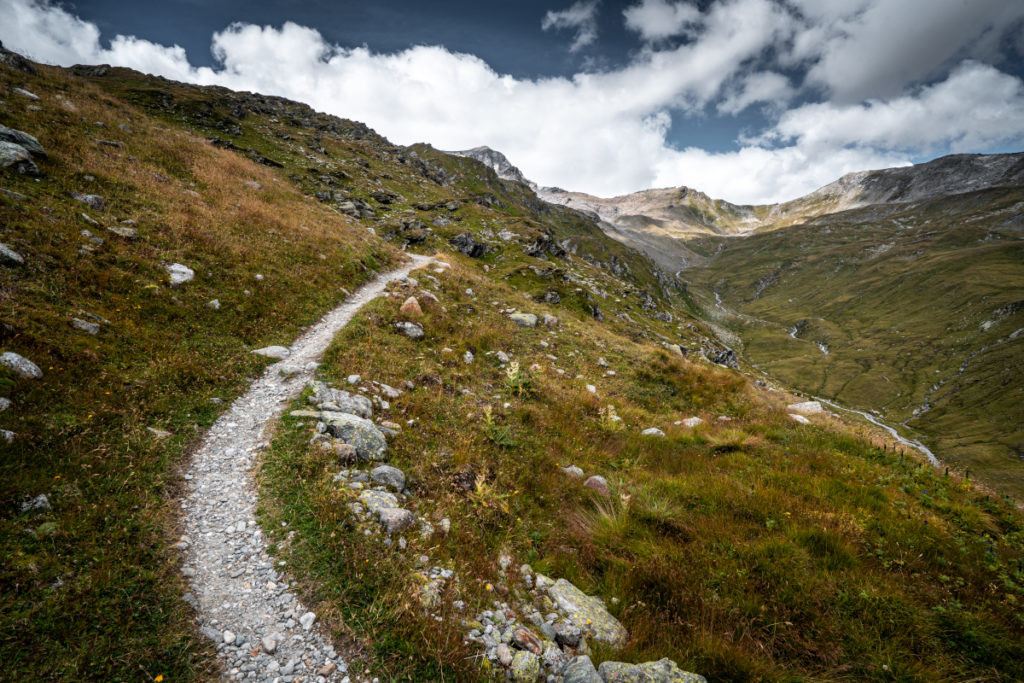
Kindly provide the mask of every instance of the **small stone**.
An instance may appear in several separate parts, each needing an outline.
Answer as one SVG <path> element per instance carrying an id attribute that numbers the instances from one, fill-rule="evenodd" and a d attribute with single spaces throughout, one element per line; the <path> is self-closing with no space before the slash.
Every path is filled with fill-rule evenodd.
<path id="1" fill-rule="evenodd" d="M 154 435 L 157 439 L 162 439 L 171 436 L 171 432 L 152 427 L 147 427 L 147 431 Z"/>
<path id="2" fill-rule="evenodd" d="M 502 363 L 509 363 L 511 359 L 510 359 L 509 355 L 502 351 L 498 351 L 495 355 L 498 361 Z"/>
<path id="3" fill-rule="evenodd" d="M 517 651 L 513 658 L 510 671 L 512 680 L 521 683 L 534 683 L 540 674 L 540 658 L 534 653 L 527 651 Z"/>
<path id="4" fill-rule="evenodd" d="M 640 433 L 644 436 L 658 437 L 660 438 L 665 436 L 663 431 L 657 428 L 652 427 L 644 430 Z"/>
<path id="5" fill-rule="evenodd" d="M 98 334 L 100 330 L 99 324 L 83 320 L 79 318 L 72 318 L 71 325 L 75 328 L 92 335 Z"/>
<path id="6" fill-rule="evenodd" d="M 7 410 L 12 404 L 10 399 L 4 397 L 0 397 L 0 412 Z"/>
<path id="7" fill-rule="evenodd" d="M 537 321 L 537 316 L 533 314 L 523 313 L 514 313 L 509 315 L 509 319 L 518 325 L 522 327 L 532 328 L 536 327 Z"/>
<path id="8" fill-rule="evenodd" d="M 606 479 L 599 475 L 593 475 L 586 480 L 583 485 L 584 487 L 589 488 L 604 496 L 608 496 L 610 492 Z"/>
<path id="9" fill-rule="evenodd" d="M 503 643 L 498 646 L 496 652 L 497 659 L 502 666 L 507 668 L 512 664 L 513 658 L 513 654 L 511 648 L 507 645 Z"/>
<path id="10" fill-rule="evenodd" d="M 474 362 L 475 358 L 474 354 L 468 350 L 464 354 L 463 359 L 466 364 L 471 364 Z"/>
<path id="11" fill-rule="evenodd" d="M 43 377 L 43 373 L 37 365 L 18 354 L 13 352 L 6 352 L 0 355 L 0 364 L 9 368 L 24 379 L 38 379 Z"/>
<path id="12" fill-rule="evenodd" d="M 425 335 L 423 327 L 417 323 L 405 322 L 398 322 L 395 326 L 410 338 L 416 340 L 422 339 Z"/>
<path id="13" fill-rule="evenodd" d="M 303 629 L 307 631 L 311 628 L 317 616 L 312 612 L 307 612 L 299 618 L 299 622 Z"/>
<path id="14" fill-rule="evenodd" d="M 358 385 L 361 381 L 361 376 L 357 374 L 352 374 L 347 377 L 347 383 L 351 385 Z"/>
<path id="15" fill-rule="evenodd" d="M 21 503 L 21 512 L 26 512 L 32 510 L 36 510 L 47 511 L 51 509 L 51 505 L 46 494 L 40 494 L 31 500 Z"/>
<path id="16" fill-rule="evenodd" d="M 693 428 L 705 422 L 699 417 L 694 416 L 686 419 L 682 420 L 682 425 L 688 428 Z"/>
<path id="17" fill-rule="evenodd" d="M 409 296 L 405 301 L 400 308 L 400 312 L 406 315 L 417 317 L 421 317 L 423 313 L 422 309 L 416 297 Z"/>
<path id="18" fill-rule="evenodd" d="M 243 185 L 247 188 L 255 190 L 262 190 L 263 186 L 259 183 L 255 181 L 246 181 Z"/>
<path id="19" fill-rule="evenodd" d="M 281 360 L 288 358 L 291 354 L 291 350 L 286 347 L 276 345 L 254 350 L 251 353 L 274 359 Z"/>
<path id="20" fill-rule="evenodd" d="M 565 669 L 563 675 L 563 683 L 605 683 L 588 656 L 584 655 L 574 658 Z"/>
<path id="21" fill-rule="evenodd" d="M 218 299 L 214 299 L 206 303 L 207 308 L 215 311 L 221 309 L 221 304 Z"/>
<path id="22" fill-rule="evenodd" d="M 23 265 L 25 259 L 19 254 L 5 244 L 0 243 L 0 264 L 11 266 Z"/>
<path id="23" fill-rule="evenodd" d="M 123 226 L 108 226 L 105 230 L 126 239 L 134 239 L 138 237 L 138 234 L 136 230 L 132 228 Z"/>
<path id="24" fill-rule="evenodd" d="M 807 425 L 811 424 L 811 422 L 808 418 L 803 415 L 794 413 L 790 413 L 788 416 L 797 423 Z"/>
<path id="25" fill-rule="evenodd" d="M 586 384 L 585 387 L 588 392 L 596 394 L 596 386 L 591 384 Z"/>
<path id="26" fill-rule="evenodd" d="M 513 644 L 518 648 L 523 650 L 527 650 L 537 655 L 541 655 L 543 651 L 543 647 L 539 638 L 531 630 L 524 628 L 520 628 L 513 633 L 512 640 Z"/>
<path id="27" fill-rule="evenodd" d="M 105 207 L 105 199 L 101 196 L 92 194 L 72 192 L 70 197 L 85 204 L 98 211 L 103 211 Z"/>
<path id="28" fill-rule="evenodd" d="M 39 101 L 41 99 L 36 95 L 29 91 L 19 87 L 12 88 L 12 92 L 19 95 L 35 101 Z"/>
<path id="29" fill-rule="evenodd" d="M 563 473 L 567 476 L 572 479 L 582 479 L 585 473 L 580 467 L 574 465 L 562 468 Z"/>
<path id="30" fill-rule="evenodd" d="M 576 647 L 582 635 L 581 629 L 573 624 L 565 621 L 556 621 L 553 625 L 553 629 L 555 633 L 555 640 L 558 644 L 570 647 Z"/>
<path id="31" fill-rule="evenodd" d="M 230 645 L 234 643 L 236 639 L 236 634 L 229 630 L 225 630 L 223 633 L 223 643 Z"/>
<path id="32" fill-rule="evenodd" d="M 378 511 L 378 516 L 381 523 L 389 535 L 399 533 L 409 528 L 415 524 L 415 517 L 410 511 L 400 508 L 383 508 Z"/>
<path id="33" fill-rule="evenodd" d="M 331 675 L 336 669 L 336 665 L 332 662 L 327 662 L 326 664 L 317 670 L 317 675 L 326 677 Z"/>
<path id="34" fill-rule="evenodd" d="M 169 275 L 171 286 L 176 286 L 192 280 L 195 275 L 194 271 L 190 268 L 180 263 L 175 263 L 164 266 Z"/>

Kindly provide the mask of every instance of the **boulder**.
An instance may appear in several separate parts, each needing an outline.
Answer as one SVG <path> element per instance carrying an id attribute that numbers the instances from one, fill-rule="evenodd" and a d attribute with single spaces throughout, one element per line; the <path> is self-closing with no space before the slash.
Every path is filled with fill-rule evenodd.
<path id="1" fill-rule="evenodd" d="M 811 415 L 823 413 L 824 410 L 820 402 L 816 401 L 807 401 L 787 405 L 788 412 L 804 415 Z"/>
<path id="2" fill-rule="evenodd" d="M 537 655 L 543 654 L 543 646 L 540 638 L 530 630 L 526 628 L 519 628 L 512 634 L 512 642 L 515 647 L 521 650 L 526 650 L 532 652 Z"/>
<path id="3" fill-rule="evenodd" d="M 37 138 L 22 131 L 9 128 L 0 124 L 0 140 L 18 145 L 24 149 L 32 155 L 47 158 L 47 153 Z"/>
<path id="4" fill-rule="evenodd" d="M 171 286 L 176 286 L 192 280 L 195 275 L 194 271 L 185 265 L 178 263 L 175 263 L 164 266 L 169 275 Z"/>
<path id="5" fill-rule="evenodd" d="M 604 682 L 588 656 L 584 655 L 574 658 L 564 670 L 563 679 L 564 683 L 604 683 Z"/>
<path id="6" fill-rule="evenodd" d="M 553 329 L 557 327 L 559 323 L 559 318 L 555 316 L 548 314 L 543 314 L 543 321 L 546 326 Z"/>
<path id="7" fill-rule="evenodd" d="M 39 176 L 39 169 L 32 160 L 31 154 L 24 148 L 17 144 L 5 141 L 0 141 L 0 168 L 10 168 L 19 173 L 32 176 Z"/>
<path id="8" fill-rule="evenodd" d="M 608 612 L 604 604 L 599 598 L 587 595 L 565 579 L 560 579 L 547 589 L 549 597 L 553 600 L 567 621 L 578 627 L 589 638 L 600 641 L 615 647 L 624 645 L 628 633 L 618 620 Z"/>
<path id="9" fill-rule="evenodd" d="M 555 635 L 555 643 L 569 647 L 576 647 L 579 643 L 583 633 L 579 627 L 571 623 L 564 621 L 557 621 L 553 624 L 553 628 Z"/>
<path id="10" fill-rule="evenodd" d="M 727 348 L 725 349 L 712 349 L 705 353 L 706 357 L 712 362 L 729 368 L 738 369 L 739 365 L 737 356 L 733 350 Z"/>
<path id="11" fill-rule="evenodd" d="M 536 327 L 538 319 L 536 315 L 527 313 L 514 313 L 509 315 L 509 319 L 518 325 L 522 327 L 532 328 Z"/>
<path id="12" fill-rule="evenodd" d="M 396 507 L 394 508 L 382 508 L 377 511 L 379 519 L 381 524 L 389 535 L 399 533 L 413 526 L 415 522 L 415 516 L 409 511 L 405 509 Z"/>
<path id="13" fill-rule="evenodd" d="M 449 241 L 458 251 L 468 256 L 475 258 L 480 258 L 487 254 L 491 248 L 486 244 L 476 241 L 472 235 L 468 233 L 464 233 L 451 238 Z"/>
<path id="14" fill-rule="evenodd" d="M 800 424 L 808 425 L 812 423 L 808 418 L 800 414 L 790 413 L 789 416 L 792 420 Z"/>
<path id="15" fill-rule="evenodd" d="M 399 508 L 398 500 L 396 496 L 390 492 L 373 490 L 368 489 L 361 492 L 359 498 L 362 505 L 371 513 L 376 514 L 382 509 Z"/>
<path id="16" fill-rule="evenodd" d="M 565 475 L 572 479 L 582 479 L 584 476 L 584 471 L 580 467 L 573 465 L 561 468 Z"/>
<path id="17" fill-rule="evenodd" d="M 70 197 L 85 204 L 98 211 L 103 211 L 105 207 L 105 200 L 102 196 L 91 194 L 72 192 Z"/>
<path id="18" fill-rule="evenodd" d="M 423 315 L 422 309 L 416 297 L 410 296 L 405 301 L 400 308 L 400 312 L 406 315 L 420 317 Z"/>
<path id="19" fill-rule="evenodd" d="M 0 357 L 0 365 L 8 367 L 23 379 L 37 379 L 42 378 L 43 373 L 39 367 L 31 361 L 16 353 L 12 352 L 4 352 Z"/>
<path id="20" fill-rule="evenodd" d="M 341 412 L 323 411 L 320 418 L 325 424 L 328 432 L 332 435 L 355 447 L 358 459 L 372 461 L 379 461 L 384 459 L 387 449 L 386 439 L 379 429 L 370 421 L 357 416 Z"/>
<path id="21" fill-rule="evenodd" d="M 526 651 L 519 651 L 514 654 L 510 670 L 512 680 L 519 683 L 535 683 L 541 672 L 540 659 L 536 654 Z"/>
<path id="22" fill-rule="evenodd" d="M 397 328 L 410 338 L 416 340 L 422 339 L 425 335 L 423 327 L 417 323 L 405 322 L 400 322 L 395 324 Z"/>
<path id="23" fill-rule="evenodd" d="M 100 330 L 99 324 L 80 319 L 81 318 L 73 318 L 71 322 L 72 327 L 80 330 L 92 335 L 98 334 Z"/>
<path id="24" fill-rule="evenodd" d="M 372 469 L 370 473 L 370 478 L 377 483 L 394 489 L 400 491 L 404 489 L 406 484 L 406 479 L 403 471 L 395 467 L 388 465 L 381 465 Z"/>
<path id="25" fill-rule="evenodd" d="M 645 429 L 640 433 L 644 436 L 658 437 L 660 438 L 665 436 L 664 432 L 657 428 L 652 427 Z"/>
<path id="26" fill-rule="evenodd" d="M 251 353 L 278 360 L 282 360 L 290 356 L 291 350 L 286 347 L 274 345 L 254 350 Z"/>
<path id="27" fill-rule="evenodd" d="M 127 239 L 134 239 L 138 237 L 138 234 L 136 230 L 132 228 L 124 226 L 108 226 L 106 230 L 120 237 Z"/>
<path id="28" fill-rule="evenodd" d="M 695 416 L 686 419 L 682 421 L 682 425 L 688 428 L 693 428 L 703 423 L 703 420 L 700 418 Z"/>
<path id="29" fill-rule="evenodd" d="M 666 658 L 655 662 L 648 662 L 640 664 L 632 664 L 610 661 L 603 662 L 598 668 L 599 674 L 605 683 L 706 683 L 706 679 L 702 676 L 681 670 L 675 662 Z"/>
<path id="30" fill-rule="evenodd" d="M 589 488 L 602 495 L 607 496 L 611 493 L 610 492 L 606 479 L 599 475 L 593 475 L 586 480 L 583 485 L 584 487 Z"/>
<path id="31" fill-rule="evenodd" d="M 0 243 L 0 264 L 11 266 L 23 265 L 25 259 L 19 254 L 5 244 Z"/>

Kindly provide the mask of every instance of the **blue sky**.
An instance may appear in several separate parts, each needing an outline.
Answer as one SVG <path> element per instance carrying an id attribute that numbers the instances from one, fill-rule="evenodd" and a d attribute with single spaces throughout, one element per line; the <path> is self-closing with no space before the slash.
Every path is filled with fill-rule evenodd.
<path id="1" fill-rule="evenodd" d="M 186 81 L 278 94 L 304 101 L 323 111 L 360 120 L 402 145 L 423 140 L 445 150 L 487 145 L 503 151 L 534 181 L 606 196 L 656 186 L 687 185 L 736 202 L 780 201 L 801 195 L 847 172 L 922 161 L 950 152 L 1020 151 L 1024 146 L 1024 3 L 1020 0 L 690 0 L 440 2 L 377 0 L 373 2 L 176 0 L 154 3 L 96 0 L 59 4 L 37 0 L 0 0 L 0 41 L 41 61 L 62 64 L 107 62 Z"/>

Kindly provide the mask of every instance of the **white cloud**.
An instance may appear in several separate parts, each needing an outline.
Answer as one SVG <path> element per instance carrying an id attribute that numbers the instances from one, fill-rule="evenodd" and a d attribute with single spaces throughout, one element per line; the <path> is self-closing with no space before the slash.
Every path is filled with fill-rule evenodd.
<path id="1" fill-rule="evenodd" d="M 576 31 L 575 38 L 569 49 L 573 53 L 597 40 L 598 31 L 597 22 L 597 11 L 600 0 L 579 0 L 567 9 L 558 11 L 549 10 L 543 18 L 541 24 L 542 30 L 561 29 L 571 29 Z"/>
<path id="2" fill-rule="evenodd" d="M 696 7 L 687 2 L 670 2 L 666 0 L 642 0 L 639 4 L 627 7 L 623 12 L 626 27 L 640 35 L 644 41 L 654 42 L 691 32 L 699 22 L 701 14 Z"/>
<path id="3" fill-rule="evenodd" d="M 693 148 L 676 150 L 666 141 L 673 114 L 705 116 L 709 109 L 734 114 L 755 103 L 785 104 L 794 92 L 788 77 L 765 66 L 765 55 L 792 48 L 821 21 L 808 12 L 798 24 L 783 6 L 769 0 L 728 0 L 711 5 L 700 17 L 698 30 L 684 44 L 662 49 L 649 44 L 622 68 L 561 78 L 521 79 L 497 73 L 480 58 L 434 46 L 418 46 L 388 55 L 328 44 L 318 31 L 289 22 L 279 27 L 234 24 L 213 35 L 212 49 L 219 62 L 215 68 L 191 67 L 183 49 L 118 35 L 104 48 L 97 28 L 57 7 L 26 0 L 0 0 L 0 37 L 8 46 L 54 63 L 113 63 L 179 80 L 279 95 L 305 102 L 322 111 L 362 121 L 401 145 L 424 140 L 441 149 L 463 149 L 485 144 L 502 151 L 534 181 L 606 196 L 652 187 L 684 184 L 732 201 L 751 203 L 792 199 L 851 171 L 905 163 L 928 150 L 980 150 L 1002 144 L 1024 144 L 1024 98 L 1021 80 L 977 61 L 966 61 L 939 83 L 863 103 L 809 102 L 779 113 L 778 120 L 731 152 L 715 153 Z M 876 0 L 861 0 L 862 10 Z"/>

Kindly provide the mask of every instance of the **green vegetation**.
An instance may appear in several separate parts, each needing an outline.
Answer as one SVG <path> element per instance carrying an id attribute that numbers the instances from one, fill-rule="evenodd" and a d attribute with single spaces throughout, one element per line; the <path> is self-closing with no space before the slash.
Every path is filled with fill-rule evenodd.
<path id="1" fill-rule="evenodd" d="M 687 243 L 690 248 L 707 255 L 722 251 L 705 266 L 685 272 L 709 315 L 744 339 L 744 358 L 793 387 L 864 410 L 878 410 L 893 424 L 903 424 L 925 440 L 944 461 L 979 478 L 998 491 L 1024 499 L 1024 470 L 1020 459 L 1024 442 L 1024 390 L 1018 381 L 1024 323 L 1024 246 L 1013 218 L 1024 195 L 1020 188 L 1000 188 L 902 205 L 878 206 L 825 216 L 802 225 L 734 240 L 706 239 Z M 733 315 L 714 306 L 715 291 Z"/>
<path id="2" fill-rule="evenodd" d="M 0 650 L 6 678 L 200 681 L 215 676 L 214 646 L 196 633 L 176 550 L 182 469 L 200 434 L 268 361 L 249 353 L 255 347 L 287 343 L 370 275 L 399 260 L 398 246 L 441 255 L 454 268 L 392 285 L 392 296 L 370 303 L 332 344 L 320 372 L 337 385 L 352 372 L 393 386 L 414 383 L 381 415 L 403 426 L 390 441 L 390 462 L 406 471 L 422 516 L 452 521 L 449 533 L 386 547 L 358 531 L 345 506 L 353 492 L 334 480 L 339 464 L 309 445 L 311 424 L 284 417 L 260 470 L 263 529 L 337 638 L 385 680 L 477 680 L 492 675 L 463 642 L 463 618 L 518 589 L 497 572 L 500 552 L 606 599 L 631 636 L 623 651 L 598 650 L 597 657 L 635 661 L 668 657 L 713 679 L 1024 678 L 1024 517 L 1012 506 L 889 450 L 828 415 L 798 426 L 782 410 L 789 397 L 681 351 L 708 344 L 708 327 L 687 313 L 693 303 L 650 260 L 610 239 L 582 214 L 549 205 L 472 160 L 448 157 L 426 146 L 396 147 L 366 128 L 284 100 L 177 84 L 121 69 L 70 72 L 43 66 L 35 77 L 0 66 L 3 123 L 37 136 L 49 152 L 39 180 L 4 172 L 0 185 L 26 198 L 0 193 L 0 240 L 25 257 L 24 266 L 0 267 L 0 351 L 16 351 L 41 365 L 45 377 L 31 382 L 0 373 L 0 392 L 13 403 L 0 420 L 17 438 L 0 446 Z M 423 551 L 457 571 L 436 621 L 423 613 L 411 565 Z M 402 301 L 422 288 L 436 293 L 437 303 L 421 295 L 425 339 L 415 342 L 394 329 Z M 608 479 L 612 496 L 603 499 L 562 472 L 570 464 Z M 506 316 L 510 308 L 559 317 L 555 327 L 518 328 Z M 194 269 L 195 280 L 172 288 L 164 266 L 177 261 Z M 456 253 L 450 241 L 468 233 L 483 253 L 473 260 Z M 70 198 L 71 191 L 103 195 L 107 208 L 99 212 Z M 95 337 L 69 324 L 89 313 L 103 320 Z M 138 236 L 126 239 L 104 229 L 129 218 Z M 46 493 L 52 509 L 22 512 L 22 503 Z M 39 105 L 10 92 L 16 86 L 40 95 Z M 693 430 L 673 423 L 693 415 L 705 421 Z M 666 438 L 638 435 L 656 425 Z"/>

